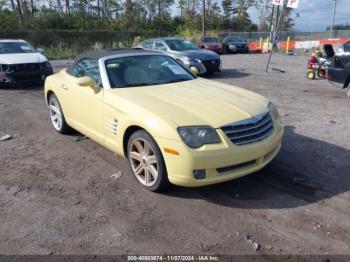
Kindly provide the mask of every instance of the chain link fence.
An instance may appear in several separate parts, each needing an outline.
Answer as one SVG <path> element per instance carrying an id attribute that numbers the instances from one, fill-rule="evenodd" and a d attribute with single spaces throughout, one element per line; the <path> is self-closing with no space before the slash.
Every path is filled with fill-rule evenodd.
<path id="1" fill-rule="evenodd" d="M 116 31 L 63 31 L 28 31 L 0 32 L 0 39 L 8 38 L 11 39 L 23 39 L 29 42 L 36 47 L 44 48 L 46 54 L 50 59 L 65 58 L 71 58 L 79 53 L 90 50 L 116 48 L 125 48 L 130 47 L 145 39 L 158 36 L 158 31 L 153 31 L 142 32 Z M 322 32 L 296 32 L 292 31 L 278 32 L 276 36 L 277 44 L 286 41 L 289 37 L 291 41 L 310 41 L 310 46 L 312 45 L 311 41 L 333 38 L 350 39 L 350 30 L 341 30 L 339 31 L 333 31 L 332 34 L 328 31 Z M 207 35 L 212 35 L 217 36 L 222 39 L 227 36 L 231 35 L 240 36 L 250 42 L 255 42 L 271 40 L 272 34 L 269 32 L 236 32 L 228 30 L 223 30 L 219 31 L 209 31 Z"/>
<path id="2" fill-rule="evenodd" d="M 318 32 L 308 32 L 286 31 L 282 31 L 277 33 L 276 38 L 279 41 L 286 41 L 289 36 L 291 40 L 300 41 L 315 40 L 335 38 L 350 38 L 350 30 L 339 30 L 331 32 L 330 31 Z M 223 38 L 227 36 L 240 36 L 249 41 L 258 41 L 262 38 L 265 39 L 272 36 L 272 32 L 236 32 L 228 30 L 222 30 L 218 31 L 210 31 L 209 34 L 219 36 L 217 37 Z"/>
<path id="3" fill-rule="evenodd" d="M 137 32 L 105 31 L 63 31 L 28 31 L 0 32 L 0 39 L 22 39 L 28 41 L 35 47 L 43 48 L 47 56 L 52 59 L 59 58 L 71 58 L 80 53 L 86 51 L 100 49 L 123 48 L 131 47 L 135 41 L 141 41 L 142 39 L 156 36 L 157 32 L 148 31 L 146 32 Z"/>

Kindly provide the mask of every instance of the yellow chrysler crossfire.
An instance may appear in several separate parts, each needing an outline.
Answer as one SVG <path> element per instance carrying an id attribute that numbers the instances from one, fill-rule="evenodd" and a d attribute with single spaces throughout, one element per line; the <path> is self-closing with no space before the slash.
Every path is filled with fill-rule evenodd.
<path id="1" fill-rule="evenodd" d="M 255 172 L 270 162 L 277 154 L 280 149 L 284 130 L 281 119 L 274 105 L 265 98 L 255 93 L 233 86 L 197 77 L 185 68 L 181 63 L 162 53 L 137 49 L 114 50 L 90 52 L 79 55 L 69 68 L 63 70 L 47 78 L 45 84 L 45 94 L 53 127 L 60 133 L 66 133 L 72 128 L 128 159 L 131 170 L 137 180 L 146 188 L 152 191 L 158 191 L 165 188 L 170 183 L 182 186 L 197 187 L 227 181 Z"/>

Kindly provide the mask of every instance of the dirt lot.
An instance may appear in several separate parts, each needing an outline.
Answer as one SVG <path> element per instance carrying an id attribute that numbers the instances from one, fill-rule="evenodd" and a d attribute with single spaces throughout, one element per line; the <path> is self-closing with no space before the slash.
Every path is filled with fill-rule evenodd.
<path id="1" fill-rule="evenodd" d="M 308 81 L 305 77 L 306 58 L 280 55 L 274 57 L 272 67 L 282 69 L 285 73 L 274 71 L 264 74 L 267 55 L 228 55 L 223 57 L 224 71 L 215 79 L 253 90 L 269 97 L 278 107 L 286 125 L 286 132 L 282 151 L 270 166 L 258 173 L 235 181 L 208 187 L 195 189 L 175 187 L 163 194 L 147 192 L 139 186 L 128 170 L 126 161 L 88 139 L 78 141 L 79 134 L 64 136 L 57 134 L 51 126 L 43 96 L 42 88 L 24 88 L 0 90 L 0 132 L 16 135 L 14 139 L 0 143 L 0 253 L 5 254 L 241 254 L 350 254 L 350 101 L 343 90 L 337 89 L 324 80 Z M 262 246 L 256 251 L 246 239 L 247 235 Z M 117 171 L 123 171 L 121 178 L 111 178 Z"/>

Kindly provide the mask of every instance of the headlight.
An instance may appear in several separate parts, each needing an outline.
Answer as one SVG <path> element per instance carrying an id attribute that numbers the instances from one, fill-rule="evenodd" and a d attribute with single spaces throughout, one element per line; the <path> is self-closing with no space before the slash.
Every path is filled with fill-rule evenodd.
<path id="1" fill-rule="evenodd" d="M 52 67 L 51 64 L 47 61 L 46 61 L 42 63 L 42 66 L 45 68 L 51 68 Z"/>
<path id="2" fill-rule="evenodd" d="M 180 136 L 185 143 L 187 145 L 192 148 L 198 148 L 206 144 L 220 143 L 221 141 L 215 129 L 209 126 L 194 126 L 192 127 L 179 127 L 178 130 Z"/>
<path id="3" fill-rule="evenodd" d="M 182 62 L 183 63 L 188 65 L 190 62 L 190 58 L 186 56 L 182 56 L 184 57 L 180 57 L 180 59 Z"/>
<path id="4" fill-rule="evenodd" d="M 272 102 L 270 102 L 268 106 L 268 109 L 273 119 L 273 120 L 277 120 L 280 116 L 277 109 L 276 108 Z"/>
<path id="5" fill-rule="evenodd" d="M 343 54 L 344 52 L 344 48 L 345 47 L 341 46 L 337 49 L 337 54 Z"/>

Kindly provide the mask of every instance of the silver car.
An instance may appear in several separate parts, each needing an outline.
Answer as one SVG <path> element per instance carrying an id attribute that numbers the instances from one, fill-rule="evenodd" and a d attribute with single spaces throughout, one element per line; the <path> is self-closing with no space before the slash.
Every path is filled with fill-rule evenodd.
<path id="1" fill-rule="evenodd" d="M 169 55 L 175 59 L 183 64 L 193 72 L 199 74 L 206 74 L 210 75 L 221 71 L 221 60 L 219 55 L 213 51 L 201 49 L 191 42 L 180 38 L 171 37 L 167 37 L 163 38 L 160 38 L 145 40 L 137 47 L 150 50 L 157 50 L 165 53 Z"/>

